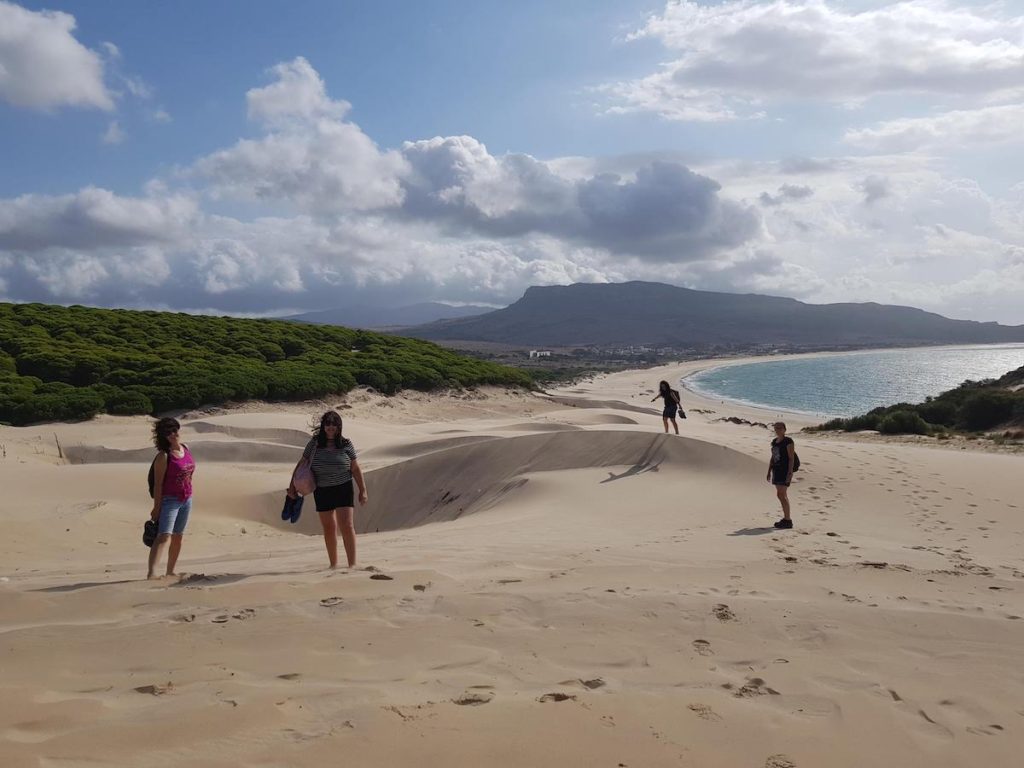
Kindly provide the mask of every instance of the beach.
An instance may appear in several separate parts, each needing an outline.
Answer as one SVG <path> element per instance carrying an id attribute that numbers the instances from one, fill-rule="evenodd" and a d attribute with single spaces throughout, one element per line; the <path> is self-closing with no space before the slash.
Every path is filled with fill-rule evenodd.
<path id="1" fill-rule="evenodd" d="M 144 480 L 152 449 L 147 418 L 103 416 L 85 423 L 0 428 L 3 542 L 0 566 L 0 760 L 3 766 L 266 766 L 348 764 L 363 766 L 563 766 L 753 768 L 1017 766 L 1024 741 L 1024 545 L 1019 455 L 890 440 L 800 434 L 815 418 L 717 401 L 683 389 L 681 435 L 663 435 L 656 385 L 726 361 L 701 361 L 600 376 L 541 395 L 494 388 L 447 394 L 403 393 L 391 399 L 361 390 L 323 403 L 250 405 L 182 415 L 182 438 L 196 455 L 195 503 L 176 580 L 147 582 L 141 532 L 150 504 Z M 280 520 L 283 491 L 316 415 L 338 405 L 365 472 L 371 504 L 356 510 L 359 568 L 330 572 L 311 499 L 296 526 Z M 778 504 L 766 479 L 770 421 L 785 418 L 803 463 L 791 490 L 795 529 L 777 532 Z"/>

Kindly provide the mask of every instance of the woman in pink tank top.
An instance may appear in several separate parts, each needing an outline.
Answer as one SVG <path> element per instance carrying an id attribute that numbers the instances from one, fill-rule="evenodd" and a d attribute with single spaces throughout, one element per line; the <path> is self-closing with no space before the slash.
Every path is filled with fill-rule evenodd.
<path id="1" fill-rule="evenodd" d="M 158 533 L 149 555 L 147 579 L 157 578 L 156 567 L 169 541 L 166 576 L 176 576 L 175 569 L 192 506 L 192 479 L 196 464 L 187 446 L 181 443 L 178 436 L 180 425 L 175 419 L 167 417 L 156 422 L 153 431 L 154 442 L 159 452 L 153 464 L 154 477 L 152 519 L 158 522 Z"/>

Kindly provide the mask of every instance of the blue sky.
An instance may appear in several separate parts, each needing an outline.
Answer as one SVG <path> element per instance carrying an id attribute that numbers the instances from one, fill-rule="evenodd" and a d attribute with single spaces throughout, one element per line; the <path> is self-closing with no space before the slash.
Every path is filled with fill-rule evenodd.
<path id="1" fill-rule="evenodd" d="M 714 3 L 587 0 L 500 2 L 260 2 L 174 3 L 0 2 L 0 81 L 0 298 L 275 315 L 356 300 L 398 305 L 423 300 L 499 304 L 514 301 L 529 284 L 654 279 L 700 288 L 788 295 L 808 301 L 872 300 L 921 306 L 953 316 L 1024 323 L 1024 165 L 1019 126 L 1024 123 L 1024 2 L 980 3 L 950 0 L 726 0 Z"/>

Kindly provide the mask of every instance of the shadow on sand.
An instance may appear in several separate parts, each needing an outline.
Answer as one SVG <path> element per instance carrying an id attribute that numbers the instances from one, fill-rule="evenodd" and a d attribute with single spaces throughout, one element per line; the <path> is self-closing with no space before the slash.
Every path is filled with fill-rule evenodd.
<path id="1" fill-rule="evenodd" d="M 730 536 L 758 536 L 778 532 L 778 529 L 771 527 L 750 527 L 746 528 L 742 528 L 726 535 Z"/>
<path id="2" fill-rule="evenodd" d="M 631 467 L 624 472 L 617 475 L 613 473 L 609 472 L 609 477 L 601 481 L 602 484 L 634 476 L 648 472 L 655 472 L 659 471 L 660 462 L 652 464 L 646 462 L 637 464 Z"/>

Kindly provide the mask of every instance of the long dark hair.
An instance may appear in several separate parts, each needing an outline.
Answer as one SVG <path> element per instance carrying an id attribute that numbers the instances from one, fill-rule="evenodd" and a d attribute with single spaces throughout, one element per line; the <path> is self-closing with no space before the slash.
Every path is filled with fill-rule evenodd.
<path id="1" fill-rule="evenodd" d="M 665 399 L 666 403 L 674 402 L 679 393 L 671 387 L 667 381 L 663 380 L 659 383 L 659 396 Z"/>
<path id="2" fill-rule="evenodd" d="M 180 429 L 180 424 L 176 419 L 169 417 L 164 417 L 155 422 L 152 431 L 154 443 L 158 450 L 164 452 L 170 452 L 171 448 L 169 437 L 170 434 Z"/>
<path id="3" fill-rule="evenodd" d="M 333 410 L 324 413 L 320 418 L 319 423 L 313 428 L 313 435 L 317 442 L 318 449 L 327 447 L 327 437 L 324 427 L 329 424 L 337 424 L 338 430 L 336 437 L 334 439 L 334 447 L 340 449 L 344 447 L 349 441 L 342 436 L 343 426 L 343 420 L 339 413 Z"/>

